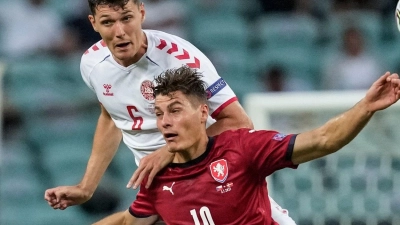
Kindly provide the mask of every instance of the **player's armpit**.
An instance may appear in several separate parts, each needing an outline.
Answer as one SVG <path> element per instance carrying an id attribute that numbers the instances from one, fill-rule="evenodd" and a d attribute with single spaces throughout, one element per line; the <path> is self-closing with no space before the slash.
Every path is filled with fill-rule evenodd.
<path id="1" fill-rule="evenodd" d="M 130 219 L 132 219 L 123 224 L 126 225 L 152 225 L 158 220 L 158 216 L 157 215 L 149 216 L 151 217 L 141 218 L 137 218 L 130 215 L 131 216 Z"/>
<path id="2" fill-rule="evenodd" d="M 214 118 L 216 122 L 207 128 L 207 135 L 214 136 L 219 134 L 227 130 L 233 129 L 244 128 L 248 128 L 252 129 L 254 125 L 238 101 L 234 101 L 221 110 Z"/>

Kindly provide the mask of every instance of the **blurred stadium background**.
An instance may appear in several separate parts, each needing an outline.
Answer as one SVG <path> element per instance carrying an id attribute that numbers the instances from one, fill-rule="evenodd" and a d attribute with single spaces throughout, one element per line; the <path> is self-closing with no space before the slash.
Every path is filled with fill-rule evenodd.
<path id="1" fill-rule="evenodd" d="M 0 61 L 6 66 L 2 79 L 2 143 L 0 153 L 0 224 L 12 225 L 38 224 L 43 225 L 58 224 L 62 225 L 89 224 L 115 211 L 126 209 L 135 197 L 135 191 L 125 189 L 125 185 L 135 168 L 133 156 L 123 143 L 98 190 L 88 203 L 62 211 L 52 210 L 43 199 L 44 191 L 52 186 L 77 184 L 82 176 L 90 153 L 92 138 L 99 112 L 98 103 L 94 95 L 85 85 L 80 76 L 79 65 L 81 54 L 99 37 L 92 33 L 87 18 L 86 0 L 48 0 L 42 3 L 62 21 L 63 26 L 53 32 L 60 33 L 61 44 L 55 44 L 52 48 L 18 52 L 9 50 L 8 34 L 11 22 L 26 15 L 7 7 L 10 2 L 28 2 L 28 0 L 0 1 Z M 165 8 L 165 13 L 180 14 L 178 30 L 211 59 L 222 77 L 228 82 L 243 104 L 248 94 L 256 92 L 270 94 L 264 87 L 266 71 L 278 65 L 285 69 L 287 82 L 293 81 L 299 88 L 286 91 L 312 91 L 316 99 L 324 89 L 322 74 L 326 61 L 333 53 L 340 52 L 342 33 L 349 25 L 359 28 L 362 32 L 368 52 L 375 55 L 383 66 L 382 74 L 386 71 L 400 71 L 400 37 L 395 24 L 394 12 L 397 1 L 385 0 L 374 1 L 362 0 L 347 1 L 341 0 L 280 0 L 276 1 L 242 0 L 175 0 L 179 7 Z M 379 225 L 400 224 L 400 164 L 398 143 L 400 136 L 398 111 L 384 116 L 378 116 L 356 142 L 343 152 L 347 153 L 356 151 L 360 154 L 343 154 L 303 165 L 298 171 L 282 170 L 271 177 L 271 188 L 275 200 L 290 211 L 291 215 L 299 225 Z M 343 110 L 319 110 L 315 111 L 271 114 L 269 128 L 290 132 L 299 132 L 303 129 L 313 127 Z M 15 41 L 28 35 L 28 28 L 41 31 L 38 21 L 38 28 L 22 24 L 18 29 Z M 146 18 L 161 17 L 161 14 L 151 14 L 149 9 Z M 12 16 L 4 19 L 4 10 L 12 12 Z M 40 42 L 32 37 L 31 42 Z M 276 5 L 269 8 L 265 4 Z"/>

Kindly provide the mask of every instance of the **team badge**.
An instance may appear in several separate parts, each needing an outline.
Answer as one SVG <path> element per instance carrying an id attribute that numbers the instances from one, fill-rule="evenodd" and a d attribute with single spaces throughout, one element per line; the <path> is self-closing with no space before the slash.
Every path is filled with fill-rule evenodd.
<path id="1" fill-rule="evenodd" d="M 149 101 L 153 101 L 155 98 L 154 99 L 153 88 L 153 83 L 151 81 L 147 80 L 146 80 L 144 81 L 143 81 L 140 88 L 142 95 L 145 99 Z"/>
<path id="2" fill-rule="evenodd" d="M 228 176 L 228 165 L 226 160 L 225 159 L 222 159 L 215 161 L 210 164 L 210 171 L 212 176 L 216 181 L 221 183 L 225 182 Z"/>

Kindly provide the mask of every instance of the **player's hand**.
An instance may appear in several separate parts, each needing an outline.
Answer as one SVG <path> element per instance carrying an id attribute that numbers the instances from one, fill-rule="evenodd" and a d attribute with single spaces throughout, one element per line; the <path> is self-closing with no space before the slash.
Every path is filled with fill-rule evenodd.
<path id="1" fill-rule="evenodd" d="M 152 182 L 155 175 L 162 169 L 167 165 L 172 162 L 174 155 L 168 151 L 166 146 L 165 146 L 146 156 L 140 160 L 139 166 L 127 184 L 127 188 L 131 188 L 135 189 L 140 185 L 144 178 L 148 175 L 148 179 L 145 188 L 149 188 Z"/>
<path id="2" fill-rule="evenodd" d="M 390 74 L 390 72 L 387 72 L 377 80 L 371 87 L 368 91 L 364 99 L 367 105 L 370 112 L 374 112 L 380 110 L 382 110 L 388 107 L 397 102 L 400 98 L 400 80 L 398 74 L 394 73 L 395 74 Z"/>
<path id="3" fill-rule="evenodd" d="M 55 188 L 47 189 L 45 192 L 44 198 L 53 209 L 58 209 L 63 210 L 70 206 L 81 204 L 89 200 L 92 196 L 92 194 L 88 192 L 90 191 L 85 190 L 78 185 L 74 186 L 60 186 Z"/>

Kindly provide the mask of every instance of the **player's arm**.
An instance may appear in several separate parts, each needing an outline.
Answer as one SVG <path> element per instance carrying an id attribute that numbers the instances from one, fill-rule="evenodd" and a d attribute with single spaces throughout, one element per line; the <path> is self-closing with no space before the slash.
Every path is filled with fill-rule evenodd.
<path id="1" fill-rule="evenodd" d="M 97 125 L 94 137 L 93 145 L 91 155 L 89 159 L 85 174 L 82 180 L 79 185 L 90 193 L 94 193 L 95 190 L 100 182 L 101 179 L 117 151 L 117 150 L 122 139 L 122 134 L 120 130 L 116 127 L 114 122 L 109 114 L 101 104 L 101 113 Z"/>
<path id="2" fill-rule="evenodd" d="M 154 224 L 157 220 L 159 216 L 154 215 L 149 217 L 141 218 L 134 217 L 134 216 L 130 214 L 129 209 L 125 211 L 116 213 L 105 218 L 93 224 L 94 225 L 150 225 Z"/>
<path id="3" fill-rule="evenodd" d="M 74 186 L 62 186 L 46 190 L 45 195 L 45 200 L 47 200 L 49 205 L 55 209 L 64 209 L 70 206 L 84 203 L 91 198 L 107 168 L 115 154 L 122 139 L 122 135 L 120 131 L 116 126 L 108 113 L 102 105 L 101 107 L 101 111 L 94 137 L 92 151 L 88 162 L 86 171 L 80 183 Z"/>
<path id="4" fill-rule="evenodd" d="M 295 164 L 303 163 L 314 159 L 319 158 L 337 151 L 354 139 L 356 136 L 368 122 L 375 112 L 386 108 L 398 101 L 400 97 L 400 89 L 399 91 L 400 81 L 398 75 L 394 74 L 390 75 L 388 72 L 378 79 L 367 92 L 365 97 L 352 108 L 346 112 L 330 120 L 322 126 L 314 130 L 299 134 L 296 139 L 294 146 L 292 157 L 292 162 Z"/>
<path id="5" fill-rule="evenodd" d="M 207 134 L 210 136 L 214 136 L 219 134 L 226 130 L 242 128 L 248 128 L 253 129 L 253 125 L 252 122 L 238 101 L 234 101 L 227 106 L 216 115 L 214 119 L 217 121 L 209 127 L 207 129 Z"/>

